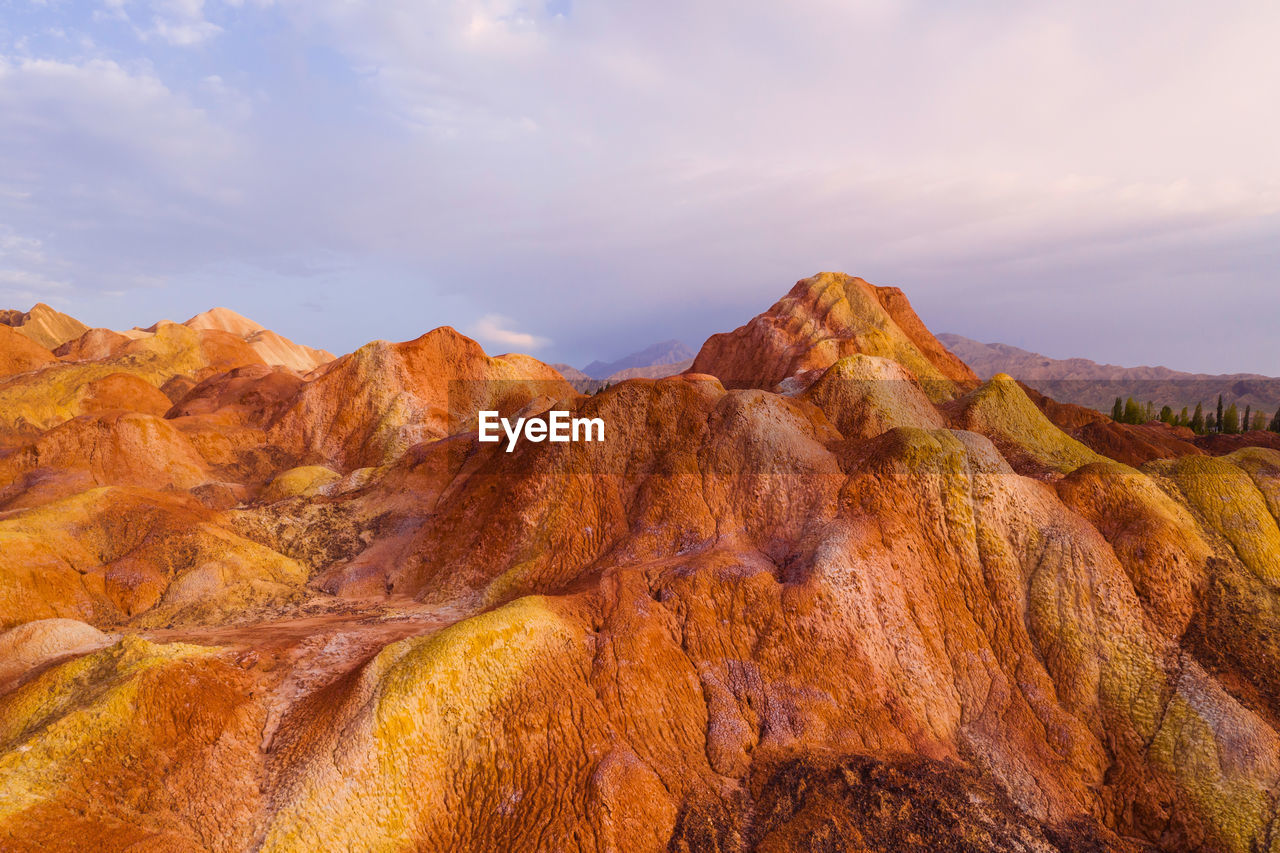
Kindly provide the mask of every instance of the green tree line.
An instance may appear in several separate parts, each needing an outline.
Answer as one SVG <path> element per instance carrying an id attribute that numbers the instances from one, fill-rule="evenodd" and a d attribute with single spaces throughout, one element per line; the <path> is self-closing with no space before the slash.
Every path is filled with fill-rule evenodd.
<path id="1" fill-rule="evenodd" d="M 1269 421 L 1263 411 L 1253 412 L 1250 405 L 1246 405 L 1242 415 L 1235 401 L 1224 407 L 1223 397 L 1219 395 L 1215 409 L 1206 414 L 1202 403 L 1198 403 L 1192 413 L 1185 406 L 1176 414 L 1169 405 L 1163 406 L 1157 414 L 1153 401 L 1142 404 L 1130 397 L 1126 400 L 1116 397 L 1111 413 L 1112 419 L 1118 423 L 1139 424 L 1156 421 L 1175 426 L 1189 427 L 1198 435 L 1214 433 L 1237 434 L 1253 430 L 1267 430 L 1280 433 L 1280 407 Z"/>

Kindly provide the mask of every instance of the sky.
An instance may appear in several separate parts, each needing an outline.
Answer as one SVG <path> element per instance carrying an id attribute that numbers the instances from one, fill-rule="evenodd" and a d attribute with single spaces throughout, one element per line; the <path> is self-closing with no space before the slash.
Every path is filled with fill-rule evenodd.
<path id="1" fill-rule="evenodd" d="M 1280 50 L 1280 3 L 1260 2 L 892 2 L 888 0 L 447 2 L 434 0 L 0 0 L 0 307 L 46 302 L 93 325 L 128 329 L 225 305 L 301 342 L 345 353 L 372 339 L 406 340 L 445 324 L 476 337 L 490 352 L 525 351 L 553 363 L 610 360 L 669 337 L 697 346 L 710 334 L 746 323 L 808 274 L 834 269 L 903 288 L 928 327 L 1061 356 L 1198 371 L 1280 373 Z"/>

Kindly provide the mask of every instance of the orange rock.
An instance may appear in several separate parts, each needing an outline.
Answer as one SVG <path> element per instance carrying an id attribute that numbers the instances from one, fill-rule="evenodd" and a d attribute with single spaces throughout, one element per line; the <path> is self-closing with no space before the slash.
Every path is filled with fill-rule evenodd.
<path id="1" fill-rule="evenodd" d="M 875 287 L 860 279 L 837 273 L 822 273 L 797 283 L 790 293 L 766 312 L 733 332 L 711 336 L 695 359 L 690 371 L 718 376 L 730 386 L 771 389 L 786 378 L 803 371 L 827 368 L 845 355 L 862 354 L 895 359 L 925 385 L 932 399 L 949 399 L 959 387 L 977 385 L 977 377 L 926 330 L 899 289 Z"/>
<path id="2" fill-rule="evenodd" d="M 134 488 L 114 487 L 94 489 L 16 512 L 7 512 L 0 522 L 0 629 L 34 619 L 73 617 L 101 628 L 141 620 L 148 623 L 226 621 L 262 607 L 298 600 L 307 571 L 297 563 L 224 527 L 221 517 L 189 497 Z"/>
<path id="3" fill-rule="evenodd" d="M 265 329 L 253 321 L 228 309 L 219 307 L 195 316 L 182 324 L 191 328 L 215 330 L 231 333 L 248 344 L 266 364 L 285 367 L 304 374 L 333 360 L 334 356 L 328 352 L 297 344 L 270 330 Z"/>
<path id="4" fill-rule="evenodd" d="M 899 291 L 822 273 L 739 330 L 709 339 L 690 374 L 625 381 L 591 397 L 575 394 L 554 370 L 526 356 L 493 356 L 447 327 L 402 344 L 376 342 L 307 374 L 265 364 L 255 324 L 224 311 L 135 333 L 126 344 L 83 335 L 58 363 L 0 381 L 0 414 L 13 426 L 0 460 L 0 629 L 17 665 L 0 684 L 0 848 L 647 850 L 1263 850 L 1272 842 L 1280 766 L 1280 453 L 1257 446 L 1209 457 L 1176 432 L 1126 427 L 1034 394 L 1004 375 L 980 385 L 921 325 Z M 480 408 L 537 418 L 553 407 L 606 422 L 605 442 L 502 446 L 477 441 L 475 415 Z M 145 409 L 79 414 L 81 407 L 111 403 Z M 107 647 L 89 625 L 126 635 Z M 162 385 L 176 401 L 159 419 Z"/>
<path id="5" fill-rule="evenodd" d="M 157 489 L 187 490 L 210 480 L 206 463 L 184 435 L 169 423 L 151 415 L 115 411 L 98 415 L 81 416 L 45 433 L 31 445 L 0 460 L 0 483 L 13 484 L 0 495 L 12 504 L 16 494 L 33 489 L 38 493 L 24 495 L 26 504 L 82 489 L 105 485 L 126 485 Z"/>
<path id="6" fill-rule="evenodd" d="M 30 377 L 0 378 L 0 429 L 20 430 L 24 428 L 47 429 L 86 412 L 98 410 L 103 396 L 111 398 L 111 387 L 120 388 L 118 374 L 128 374 L 166 392 L 171 399 L 203 379 L 236 367 L 262 363 L 257 354 L 245 343 L 227 332 L 194 330 L 172 323 L 161 323 L 151 332 L 140 331 L 121 345 L 108 345 L 106 357 L 52 364 Z M 157 408 L 155 395 L 145 393 L 138 407 L 144 410 Z M 94 355 L 93 348 L 86 343 L 85 355 Z M 86 387 L 114 377 L 98 388 Z"/>
<path id="7" fill-rule="evenodd" d="M 53 350 L 65 343 L 82 335 L 88 328 L 81 322 L 42 303 L 37 303 L 30 311 L 23 313 L 12 310 L 0 311 L 0 325 L 10 326 L 45 349 Z"/>
<path id="8" fill-rule="evenodd" d="M 133 339 L 111 330 L 98 328 L 87 330 L 80 336 L 59 346 L 55 352 L 57 356 L 66 361 L 95 361 L 110 358 Z"/>
<path id="9" fill-rule="evenodd" d="M 136 376 L 126 373 L 113 373 L 86 383 L 82 388 L 79 410 L 86 414 L 114 411 L 128 411 L 162 417 L 171 407 L 170 401 L 160 390 Z"/>
<path id="10" fill-rule="evenodd" d="M 51 352 L 29 338 L 8 326 L 0 325 L 0 377 L 4 377 L 27 372 L 57 360 Z"/>
<path id="11" fill-rule="evenodd" d="M 412 341 L 396 344 L 374 342 L 338 360 L 306 385 L 271 429 L 271 440 L 293 453 L 304 463 L 316 462 L 345 469 L 390 463 L 418 442 L 441 438 L 462 429 L 482 408 L 512 413 L 539 396 L 573 399 L 578 393 L 552 368 L 524 355 L 487 356 L 478 344 L 445 326 Z"/>

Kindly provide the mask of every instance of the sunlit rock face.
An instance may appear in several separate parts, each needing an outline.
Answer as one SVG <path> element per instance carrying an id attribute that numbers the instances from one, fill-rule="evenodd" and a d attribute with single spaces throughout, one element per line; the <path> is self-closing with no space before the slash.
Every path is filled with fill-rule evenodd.
<path id="1" fill-rule="evenodd" d="M 280 349 L 265 329 L 226 310 L 127 334 L 86 330 L 54 345 L 4 336 L 0 457 L 0 850 L 676 850 L 1250 851 L 1272 849 L 1280 765 L 1280 451 L 1244 446 L 1216 456 L 1177 439 L 1105 430 L 1067 435 L 1100 422 L 997 376 L 983 384 L 920 324 L 901 292 L 838 274 L 819 274 L 738 331 L 710 338 L 686 374 L 621 382 L 593 396 L 577 394 L 554 369 L 524 355 L 493 356 L 449 328 L 400 344 L 380 342 L 308 368 L 306 348 Z M 482 443 L 475 426 L 479 410 L 535 419 L 557 410 L 605 423 L 605 441 Z"/>
<path id="2" fill-rule="evenodd" d="M 696 356 L 691 371 L 716 375 L 731 386 L 771 389 L 789 377 L 808 370 L 825 369 L 843 357 L 856 354 L 885 357 L 898 362 L 929 388 L 934 399 L 951 398 L 958 388 L 977 384 L 977 375 L 947 350 L 924 326 L 899 289 L 875 286 L 842 273 L 824 273 L 799 281 L 787 295 L 766 312 L 735 331 L 712 336 Z"/>

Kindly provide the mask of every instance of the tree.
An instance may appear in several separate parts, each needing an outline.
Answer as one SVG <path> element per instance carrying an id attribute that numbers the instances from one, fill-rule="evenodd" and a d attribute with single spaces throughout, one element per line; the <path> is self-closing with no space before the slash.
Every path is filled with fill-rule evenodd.
<path id="1" fill-rule="evenodd" d="M 1132 397 L 1128 397 L 1125 404 L 1123 422 L 1129 424 L 1136 424 L 1141 423 L 1142 414 L 1140 406 L 1136 403 Z"/>
<path id="2" fill-rule="evenodd" d="M 1197 434 L 1204 434 L 1205 430 L 1205 420 L 1202 408 L 1202 404 L 1198 402 L 1195 408 L 1194 413 L 1189 422 L 1190 428 Z M 1277 416 L 1280 417 L 1280 411 Z"/>
<path id="3" fill-rule="evenodd" d="M 1164 423 L 1172 425 L 1176 422 L 1172 408 L 1168 405 L 1164 405 L 1160 411 L 1159 420 Z"/>
<path id="4" fill-rule="evenodd" d="M 1188 408 L 1185 405 L 1178 416 L 1177 421 L 1178 426 L 1186 427 L 1190 425 L 1190 420 L 1188 412 Z"/>
<path id="5" fill-rule="evenodd" d="M 1269 429 L 1274 432 L 1280 433 L 1280 408 L 1278 408 L 1270 424 Z"/>
<path id="6" fill-rule="evenodd" d="M 1267 421 L 1264 412 L 1261 411 L 1253 413 L 1253 419 L 1250 425 L 1250 430 L 1255 431 L 1262 431 L 1267 429 Z"/>
<path id="7" fill-rule="evenodd" d="M 1124 407 L 1121 397 L 1117 396 L 1112 408 L 1111 416 L 1114 422 L 1122 422 L 1124 415 Z"/>
<path id="8" fill-rule="evenodd" d="M 1242 422 L 1242 432 L 1247 432 L 1250 430 L 1252 422 L 1251 409 L 1251 405 L 1246 405 L 1245 413 Z"/>
<path id="9" fill-rule="evenodd" d="M 1217 402 L 1215 429 L 1220 431 L 1223 423 L 1224 410 L 1223 409 L 1223 398 L 1221 394 L 1219 394 Z"/>
<path id="10" fill-rule="evenodd" d="M 1205 429 L 1207 433 L 1216 433 L 1219 429 L 1219 424 L 1213 411 L 1211 411 L 1206 417 Z"/>
<path id="11" fill-rule="evenodd" d="M 1237 434 L 1240 430 L 1240 416 L 1236 404 L 1232 403 L 1227 409 L 1225 413 L 1224 418 L 1219 424 L 1219 431 L 1227 434 Z"/>

